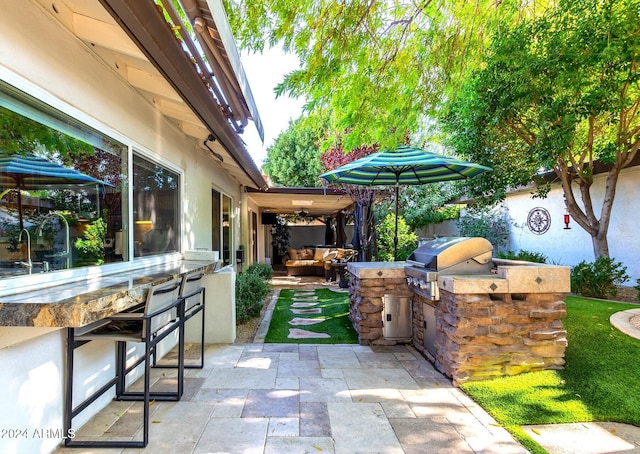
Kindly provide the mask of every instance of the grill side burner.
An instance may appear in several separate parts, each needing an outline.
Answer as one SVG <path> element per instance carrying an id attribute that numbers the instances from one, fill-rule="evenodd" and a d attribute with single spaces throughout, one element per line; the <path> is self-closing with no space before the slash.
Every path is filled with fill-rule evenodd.
<path id="1" fill-rule="evenodd" d="M 483 238 L 475 237 L 443 237 L 427 242 L 418 248 L 408 257 L 407 262 L 410 266 L 405 267 L 405 273 L 407 277 L 407 282 L 410 288 L 431 301 L 439 301 L 439 291 L 437 281 L 438 275 L 467 274 L 491 274 L 492 265 L 492 255 L 493 247 L 489 241 Z"/>

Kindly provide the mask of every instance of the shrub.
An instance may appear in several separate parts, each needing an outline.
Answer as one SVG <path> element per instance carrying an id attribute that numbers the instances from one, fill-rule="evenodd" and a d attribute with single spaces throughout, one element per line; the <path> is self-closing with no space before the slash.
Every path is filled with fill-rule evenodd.
<path id="1" fill-rule="evenodd" d="M 605 257 L 601 257 L 594 262 L 588 263 L 583 261 L 572 268 L 571 275 L 571 288 L 573 292 L 587 297 L 606 298 L 617 295 L 617 289 L 616 285 L 626 282 L 629 278 L 626 272 L 626 267 L 610 258 Z"/>
<path id="2" fill-rule="evenodd" d="M 521 250 L 517 253 L 512 251 L 500 252 L 496 253 L 498 258 L 513 260 L 517 260 L 538 263 L 546 263 L 547 259 L 545 255 L 541 253 L 524 250 Z"/>
<path id="3" fill-rule="evenodd" d="M 256 274 L 264 280 L 266 281 L 270 280 L 273 276 L 273 270 L 270 265 L 262 263 L 253 263 L 245 269 L 244 273 L 251 273 Z"/>
<path id="4" fill-rule="evenodd" d="M 376 228 L 378 239 L 378 247 L 379 259 L 382 261 L 394 261 L 395 214 L 390 212 Z M 406 259 L 417 246 L 418 242 L 417 236 L 406 223 L 404 217 L 398 216 L 398 227 L 397 260 L 401 261 Z"/>
<path id="5" fill-rule="evenodd" d="M 636 286 L 634 286 L 637 292 L 637 299 L 640 300 L 640 279 L 637 279 L 636 282 Z"/>
<path id="6" fill-rule="evenodd" d="M 259 316 L 263 303 L 264 298 L 269 294 L 269 286 L 261 276 L 256 272 L 242 272 L 237 275 L 235 287 L 236 293 L 236 318 L 239 323 L 244 323 L 255 317 Z"/>
<path id="7" fill-rule="evenodd" d="M 506 208 L 501 206 L 497 208 L 475 208 L 471 210 L 465 215 L 460 217 L 457 224 L 461 236 L 476 237 L 482 237 L 491 242 L 495 249 L 499 249 L 506 246 L 509 240 L 510 222 Z"/>

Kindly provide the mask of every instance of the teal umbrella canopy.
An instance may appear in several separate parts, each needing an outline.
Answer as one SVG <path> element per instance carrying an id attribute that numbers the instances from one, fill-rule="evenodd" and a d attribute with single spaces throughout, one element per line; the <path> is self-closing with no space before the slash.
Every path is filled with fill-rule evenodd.
<path id="1" fill-rule="evenodd" d="M 463 161 L 436 153 L 406 146 L 401 146 L 393 150 L 386 150 L 369 155 L 333 170 L 319 175 L 329 183 L 337 183 L 368 186 L 374 186 L 395 185 L 395 207 L 396 221 L 394 243 L 394 257 L 397 257 L 397 243 L 398 189 L 399 185 L 420 185 L 430 183 L 459 180 L 473 177 L 492 169 L 488 167 Z"/>
<path id="2" fill-rule="evenodd" d="M 54 187 L 75 187 L 89 185 L 114 186 L 108 183 L 46 159 L 30 153 L 22 155 L 0 155 L 0 187 L 2 192 L 8 189 L 17 189 L 18 199 L 19 223 L 21 230 L 24 226 L 21 202 L 21 190 L 50 189 Z"/>
<path id="3" fill-rule="evenodd" d="M 330 183 L 338 183 L 369 186 L 380 185 L 418 185 L 435 182 L 450 181 L 469 178 L 493 169 L 488 167 L 463 161 L 457 159 L 420 149 L 406 146 L 401 146 L 394 150 L 387 150 L 369 155 L 333 170 L 319 176 Z"/>
<path id="4" fill-rule="evenodd" d="M 89 184 L 99 184 L 109 186 L 113 185 L 77 171 L 71 168 L 66 167 L 30 153 L 23 155 L 0 155 L 0 186 L 5 189 L 14 187 L 22 190 L 45 189 L 49 186 L 73 186 Z"/>

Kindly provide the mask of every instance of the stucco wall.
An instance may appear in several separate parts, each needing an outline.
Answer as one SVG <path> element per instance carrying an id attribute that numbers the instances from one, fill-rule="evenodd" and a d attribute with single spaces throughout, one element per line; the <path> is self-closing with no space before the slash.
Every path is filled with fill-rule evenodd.
<path id="1" fill-rule="evenodd" d="M 0 78 L 134 148 L 161 158 L 183 172 L 183 250 L 211 248 L 211 189 L 215 188 L 232 197 L 236 206 L 240 198 L 240 185 L 228 176 L 209 153 L 198 149 L 194 140 L 182 134 L 178 127 L 161 116 L 152 104 L 122 80 L 115 67 L 108 66 L 47 14 L 36 3 L 28 1 L 3 2 L 0 31 Z M 0 350 L 0 385 L 3 390 L 3 402 L 0 414 L 0 428 L 27 429 L 29 437 L 25 439 L 0 439 L 0 452 L 51 452 L 59 442 L 61 438 L 38 438 L 33 436 L 34 430 L 45 429 L 62 432 L 65 330 L 57 330 L 26 340 L 30 336 L 17 336 L 13 342 L 10 330 L 0 327 L 2 343 Z M 79 349 L 76 370 L 77 376 L 99 381 L 113 373 L 113 346 L 91 343 Z M 218 281 L 225 285 L 233 285 L 233 276 Z M 207 288 L 209 299 L 213 301 L 217 290 Z M 214 316 L 218 309 L 213 303 L 206 307 Z M 226 341 L 233 341 L 236 332 L 226 332 Z M 233 299 L 233 288 L 224 290 Z M 107 395 L 98 405 L 106 403 L 111 397 Z M 82 419 L 90 418 L 92 411 L 88 410 Z M 236 229 L 234 233 L 237 242 L 240 232 Z M 225 321 L 232 323 L 233 313 Z M 79 393 L 86 387 L 80 386 Z"/>
<path id="2" fill-rule="evenodd" d="M 563 217 L 565 213 L 563 193 L 560 185 L 554 185 L 548 197 L 544 199 L 532 199 L 529 192 L 514 193 L 509 195 L 505 203 L 513 223 L 510 236 L 510 248 L 515 251 L 526 250 L 544 253 L 548 258 L 548 262 L 561 265 L 573 266 L 582 261 L 594 262 L 593 246 L 590 235 L 572 219 L 569 230 L 564 229 Z M 623 169 L 620 175 L 609 228 L 608 238 L 610 257 L 624 264 L 631 279 L 625 285 L 635 285 L 635 280 L 640 278 L 640 259 L 637 254 L 640 249 L 640 234 L 638 228 L 640 217 L 640 168 Z M 529 211 L 536 207 L 544 207 L 551 215 L 551 224 L 549 230 L 540 236 L 532 233 L 527 226 L 527 218 Z M 593 202 L 598 218 L 604 194 L 605 175 L 598 175 L 595 179 L 592 191 Z"/>

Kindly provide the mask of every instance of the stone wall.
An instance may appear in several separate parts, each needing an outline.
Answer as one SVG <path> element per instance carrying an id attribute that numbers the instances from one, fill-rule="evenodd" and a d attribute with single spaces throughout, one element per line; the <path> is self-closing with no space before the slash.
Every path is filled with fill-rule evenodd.
<path id="1" fill-rule="evenodd" d="M 434 363 L 437 369 L 452 379 L 455 386 L 464 382 L 480 380 L 532 371 L 561 368 L 564 364 L 564 353 L 567 345 L 566 332 L 561 319 L 566 316 L 565 293 L 521 294 L 455 294 L 441 289 L 441 300 L 435 303 L 436 323 Z M 423 343 L 422 304 L 427 301 L 421 296 L 416 294 L 413 299 L 414 309 L 414 345 L 428 356 Z"/>
<path id="2" fill-rule="evenodd" d="M 350 313 L 349 317 L 359 337 L 359 344 L 364 345 L 394 345 L 400 341 L 385 339 L 383 333 L 383 296 L 388 295 L 411 297 L 411 292 L 407 286 L 404 271 L 404 262 L 362 263 L 349 264 L 347 271 L 349 275 Z"/>

